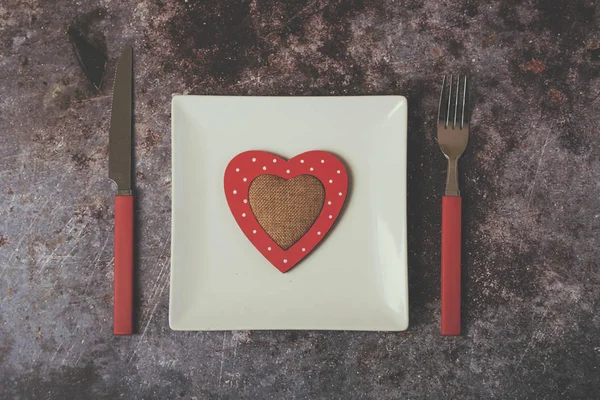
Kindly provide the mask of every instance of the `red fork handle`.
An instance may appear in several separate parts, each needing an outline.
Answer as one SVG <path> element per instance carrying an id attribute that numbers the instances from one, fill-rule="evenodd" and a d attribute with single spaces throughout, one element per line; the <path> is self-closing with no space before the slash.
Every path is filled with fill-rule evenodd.
<path id="1" fill-rule="evenodd" d="M 134 197 L 130 195 L 115 196 L 114 248 L 114 335 L 131 335 L 133 332 L 133 250 L 134 228 Z"/>
<path id="2" fill-rule="evenodd" d="M 460 335 L 461 325 L 461 197 L 457 196 L 443 196 L 442 201 L 442 219 L 441 260 L 441 334 L 445 336 L 451 336 Z"/>

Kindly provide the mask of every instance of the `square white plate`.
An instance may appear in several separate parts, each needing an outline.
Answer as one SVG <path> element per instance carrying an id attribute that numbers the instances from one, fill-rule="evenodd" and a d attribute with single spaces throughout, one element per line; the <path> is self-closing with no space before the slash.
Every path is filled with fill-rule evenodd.
<path id="1" fill-rule="evenodd" d="M 408 327 L 406 191 L 407 102 L 403 96 L 316 97 L 264 97 L 174 96 L 172 103 L 172 245 L 169 322 L 173 330 L 237 330 L 282 329 L 401 331 Z M 223 177 L 228 161 L 245 150 L 269 151 L 287 159 L 308 150 L 325 150 L 336 154 L 348 167 L 351 188 L 344 211 L 336 225 L 317 248 L 289 272 L 282 274 L 264 258 L 243 234 L 230 212 L 223 189 Z"/>

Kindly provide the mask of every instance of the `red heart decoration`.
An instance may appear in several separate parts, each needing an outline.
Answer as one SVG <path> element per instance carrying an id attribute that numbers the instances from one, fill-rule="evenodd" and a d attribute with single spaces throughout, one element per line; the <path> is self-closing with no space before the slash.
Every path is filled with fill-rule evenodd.
<path id="1" fill-rule="evenodd" d="M 342 162 L 332 154 L 324 151 L 311 151 L 300 154 L 288 160 L 267 152 L 251 150 L 241 153 L 232 159 L 227 166 L 224 177 L 225 195 L 232 214 L 243 232 L 260 253 L 281 272 L 287 272 L 313 250 L 324 238 L 340 215 L 348 192 L 348 174 Z M 301 175 L 312 175 L 321 182 L 325 190 L 325 197 L 323 207 L 315 222 L 299 240 L 286 250 L 279 247 L 260 225 L 253 213 L 248 198 L 250 185 L 255 178 L 264 174 L 273 175 L 288 180 Z"/>

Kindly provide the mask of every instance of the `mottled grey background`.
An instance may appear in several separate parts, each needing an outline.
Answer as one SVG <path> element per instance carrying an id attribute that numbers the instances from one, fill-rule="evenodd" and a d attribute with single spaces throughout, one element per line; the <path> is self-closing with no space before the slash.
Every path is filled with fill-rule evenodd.
<path id="1" fill-rule="evenodd" d="M 298 399 L 493 398 L 561 399 L 596 398 L 600 392 L 600 273 L 599 269 L 600 185 L 600 2 L 559 0 L 455 1 L 418 0 L 328 1 L 221 0 L 217 1 L 86 1 L 2 0 L 0 12 L 0 398 L 198 398 Z M 411 327 L 405 333 L 286 332 L 233 332 L 193 333 L 171 332 L 168 325 L 170 206 L 170 99 L 173 93 L 256 95 L 319 95 L 402 94 L 409 99 L 409 224 Z M 135 136 L 138 220 L 138 260 L 137 335 L 128 338 L 111 335 L 113 187 L 107 178 L 107 150 L 111 87 L 117 58 L 126 43 L 135 46 Z M 440 199 L 444 186 L 445 162 L 435 143 L 434 123 L 441 74 L 452 72 L 472 75 L 472 140 L 461 164 L 464 211 L 464 336 L 446 339 L 439 335 L 439 263 Z M 68 27 L 93 50 L 85 63 L 102 62 L 85 77 L 67 32 Z M 93 86 L 94 74 L 105 74 L 103 83 Z"/>

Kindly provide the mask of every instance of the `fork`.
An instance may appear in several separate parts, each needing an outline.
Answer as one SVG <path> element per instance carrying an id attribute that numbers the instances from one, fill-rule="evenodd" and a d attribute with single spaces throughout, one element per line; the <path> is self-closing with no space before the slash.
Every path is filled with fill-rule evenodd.
<path id="1" fill-rule="evenodd" d="M 445 75 L 443 79 L 438 112 L 437 130 L 439 147 L 447 159 L 448 164 L 445 194 L 442 199 L 441 273 L 441 335 L 450 336 L 460 335 L 461 325 L 461 201 L 458 180 L 458 160 L 466 148 L 468 141 L 469 125 L 466 113 L 467 83 L 467 76 L 463 77 L 462 88 L 459 74 L 455 83 L 451 74 L 448 83 Z M 456 85 L 453 93 L 454 84 Z"/>

